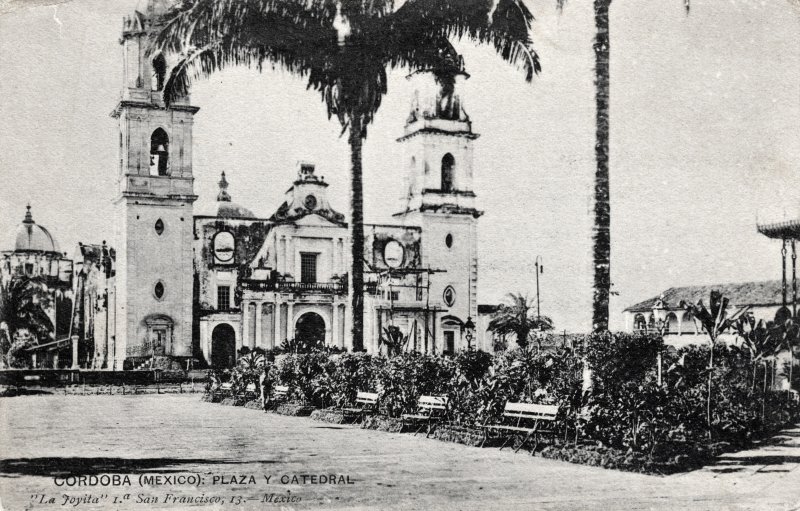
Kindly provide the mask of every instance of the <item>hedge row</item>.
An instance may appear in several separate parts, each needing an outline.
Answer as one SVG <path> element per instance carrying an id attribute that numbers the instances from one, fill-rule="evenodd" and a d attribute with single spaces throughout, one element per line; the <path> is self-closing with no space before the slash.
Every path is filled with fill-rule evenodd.
<path id="1" fill-rule="evenodd" d="M 470 350 L 450 357 L 405 353 L 389 358 L 361 353 L 335 353 L 279 354 L 269 364 L 271 385 L 288 385 L 294 399 L 322 408 L 352 403 L 358 391 L 379 392 L 380 411 L 391 418 L 414 410 L 420 395 L 448 395 L 451 423 L 469 428 L 499 419 L 506 401 L 557 404 L 561 407 L 556 423 L 562 441 L 593 443 L 661 460 L 702 450 L 711 442 L 743 443 L 754 437 L 764 436 L 800 417 L 798 407 L 787 393 L 775 392 L 762 384 L 759 361 L 751 359 L 747 351 L 721 345 L 715 347 L 712 402 L 712 434 L 710 440 L 705 415 L 708 347 L 693 346 L 677 351 L 666 351 L 659 337 L 651 335 L 607 334 L 586 337 L 568 347 L 517 349 L 495 355 Z M 242 384 L 257 380 L 261 369 L 251 363 L 238 368 L 231 377 Z M 583 377 L 586 365 L 592 368 L 591 390 L 583 391 Z M 657 384 L 657 353 L 662 352 L 662 384 Z"/>

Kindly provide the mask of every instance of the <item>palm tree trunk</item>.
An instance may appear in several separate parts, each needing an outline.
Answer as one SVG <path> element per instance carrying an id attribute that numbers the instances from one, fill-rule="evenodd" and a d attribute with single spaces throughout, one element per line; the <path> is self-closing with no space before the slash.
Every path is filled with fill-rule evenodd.
<path id="1" fill-rule="evenodd" d="M 351 193 L 350 216 L 351 257 L 352 265 L 350 276 L 351 310 L 352 318 L 352 351 L 360 351 L 364 349 L 363 332 L 364 305 L 363 300 L 363 264 L 364 246 L 363 213 L 362 155 L 362 130 L 361 119 L 357 116 L 353 116 L 350 127 L 349 142 L 351 149 Z"/>
<path id="2" fill-rule="evenodd" d="M 594 43 L 595 61 L 596 140 L 595 149 L 596 158 L 593 245 L 594 281 L 593 286 L 593 331 L 604 331 L 608 329 L 609 317 L 610 271 L 610 192 L 609 169 L 609 113 L 610 67 L 609 7 L 611 0 L 594 0 L 594 9 L 596 34 Z"/>

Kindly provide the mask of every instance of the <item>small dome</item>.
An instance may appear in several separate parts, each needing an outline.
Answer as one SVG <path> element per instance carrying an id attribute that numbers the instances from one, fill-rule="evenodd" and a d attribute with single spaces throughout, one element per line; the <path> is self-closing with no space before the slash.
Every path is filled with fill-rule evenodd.
<path id="1" fill-rule="evenodd" d="M 218 202 L 217 207 L 216 216 L 222 218 L 245 218 L 252 219 L 256 218 L 253 212 L 246 208 L 233 202 Z"/>
<path id="2" fill-rule="evenodd" d="M 41 252 L 60 253 L 59 246 L 55 239 L 46 228 L 35 223 L 32 218 L 31 208 L 28 204 L 26 214 L 24 220 L 18 226 L 14 234 L 14 252 Z"/>
<path id="3" fill-rule="evenodd" d="M 247 218 L 252 219 L 256 218 L 252 211 L 236 203 L 232 202 L 231 195 L 226 191 L 229 185 L 226 179 L 225 172 L 222 172 L 221 179 L 218 183 L 220 191 L 217 197 L 217 209 L 215 215 L 220 218 Z"/>

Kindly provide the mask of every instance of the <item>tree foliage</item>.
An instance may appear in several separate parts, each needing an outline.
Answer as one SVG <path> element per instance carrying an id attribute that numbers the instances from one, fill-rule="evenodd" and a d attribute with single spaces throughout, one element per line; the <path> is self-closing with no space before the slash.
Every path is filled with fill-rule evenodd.
<path id="1" fill-rule="evenodd" d="M 553 329 L 553 323 L 551 319 L 545 316 L 536 316 L 527 297 L 520 294 L 510 293 L 507 297 L 508 303 L 501 305 L 488 325 L 488 329 L 501 336 L 514 334 L 518 345 L 523 348 L 528 345 L 529 338 L 531 331 L 547 331 Z"/>
<path id="2" fill-rule="evenodd" d="M 27 347 L 34 345 L 38 342 L 50 340 L 54 334 L 54 325 L 45 311 L 51 306 L 52 297 L 43 279 L 22 277 L 23 278 L 0 279 L 0 348 L 4 363 L 9 364 L 8 356 L 15 352 L 14 359 L 14 365 L 20 365 L 21 344 Z M 26 335 L 24 339 L 18 337 L 24 332 L 30 332 L 32 339 Z"/>

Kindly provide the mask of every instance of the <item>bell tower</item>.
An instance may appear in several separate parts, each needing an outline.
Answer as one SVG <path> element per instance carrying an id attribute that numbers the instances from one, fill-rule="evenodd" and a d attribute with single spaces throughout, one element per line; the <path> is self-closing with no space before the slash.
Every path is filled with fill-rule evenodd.
<path id="1" fill-rule="evenodd" d="M 167 71 L 167 61 L 161 53 L 150 55 L 147 51 L 148 35 L 158 27 L 160 16 L 168 8 L 165 0 L 150 0 L 144 14 L 137 11 L 123 19 L 122 37 L 123 79 L 120 100 L 111 115 L 117 120 L 119 131 L 119 161 L 115 207 L 117 243 L 115 369 L 129 368 L 153 356 L 191 357 L 192 351 L 192 229 L 194 193 L 192 167 L 192 127 L 194 114 L 200 109 L 190 105 L 188 96 L 166 108 L 161 97 Z"/>
<path id="2" fill-rule="evenodd" d="M 414 99 L 404 133 L 397 141 L 405 146 L 406 187 L 404 196 L 401 200 L 401 211 L 393 216 L 407 224 L 420 226 L 422 230 L 422 266 L 445 271 L 431 276 L 430 302 L 443 310 L 436 319 L 436 351 L 444 351 L 466 349 L 465 324 L 477 318 L 477 222 L 483 212 L 476 209 L 473 187 L 473 142 L 479 135 L 473 132 L 471 122 L 463 107 L 463 102 L 457 91 L 458 83 L 468 78 L 461 63 L 456 64 L 457 71 L 446 74 L 420 73 L 410 76 L 415 83 Z"/>

